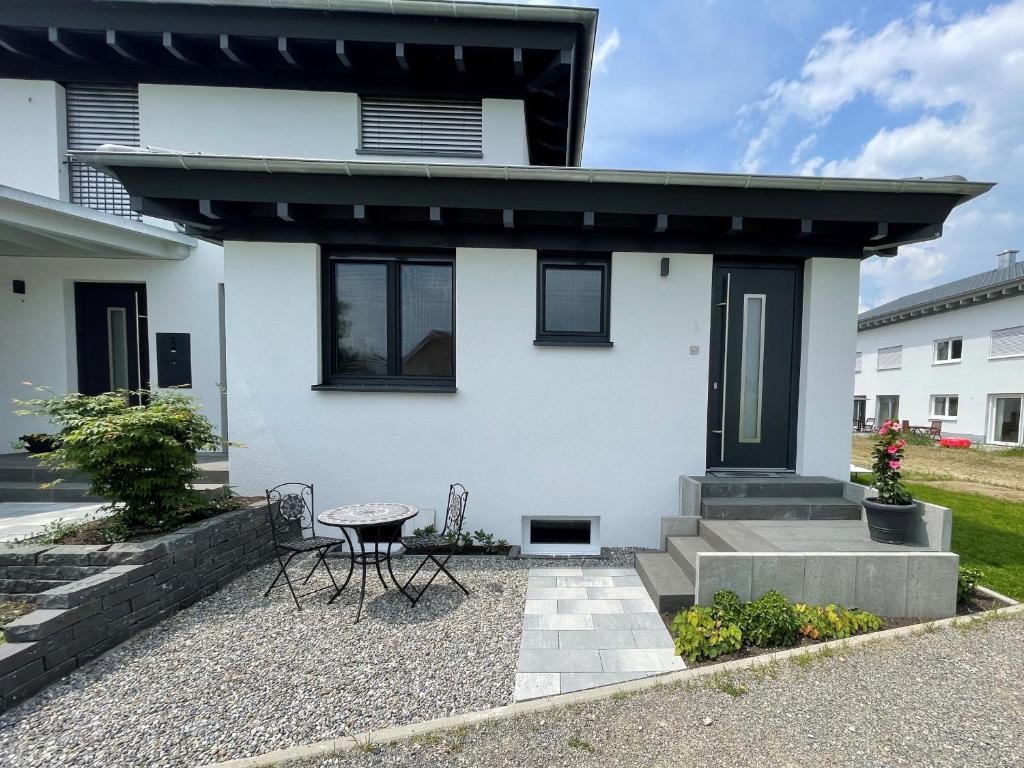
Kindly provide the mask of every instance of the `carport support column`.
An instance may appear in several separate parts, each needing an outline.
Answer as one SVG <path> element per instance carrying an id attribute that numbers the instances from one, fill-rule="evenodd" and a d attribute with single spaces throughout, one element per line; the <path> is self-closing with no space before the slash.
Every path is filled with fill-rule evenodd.
<path id="1" fill-rule="evenodd" d="M 848 479 L 849 471 L 859 288 L 860 260 L 816 257 L 805 262 L 801 344 L 800 390 L 798 409 L 796 472 L 803 475 L 822 475 L 843 480 Z"/>

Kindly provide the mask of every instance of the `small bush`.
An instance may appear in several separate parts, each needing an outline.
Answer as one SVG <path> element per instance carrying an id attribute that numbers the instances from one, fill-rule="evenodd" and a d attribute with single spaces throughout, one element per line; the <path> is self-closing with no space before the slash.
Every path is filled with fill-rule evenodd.
<path id="1" fill-rule="evenodd" d="M 209 507 L 209 502 L 191 487 L 201 474 L 195 464 L 197 451 L 215 448 L 218 442 L 210 422 L 200 414 L 193 399 L 176 392 L 163 393 L 117 391 L 94 396 L 73 393 L 17 402 L 19 414 L 44 416 L 62 427 L 60 443 L 52 453 L 42 454 L 41 462 L 47 466 L 84 471 L 90 475 L 92 493 L 109 499 L 117 506 L 119 520 L 131 528 L 165 528 L 194 516 L 200 509 Z M 141 400 L 142 405 L 131 405 L 131 399 Z"/>
<path id="2" fill-rule="evenodd" d="M 904 439 L 908 445 L 922 446 L 931 446 L 935 445 L 935 442 L 929 434 L 913 432 L 904 433 Z"/>
<path id="3" fill-rule="evenodd" d="M 833 604 L 825 606 L 810 606 L 803 604 L 795 604 L 794 609 L 798 623 L 800 634 L 812 640 L 826 641 L 845 638 L 855 635 L 882 629 L 882 622 L 880 618 L 868 612 L 849 609 Z"/>
<path id="4" fill-rule="evenodd" d="M 958 571 L 957 596 L 958 603 L 961 604 L 968 602 L 975 594 L 977 585 L 984 577 L 984 573 L 978 569 L 971 567 L 960 567 Z"/>
<path id="5" fill-rule="evenodd" d="M 800 624 L 796 612 L 783 595 L 776 591 L 769 591 L 756 600 L 748 603 L 742 608 L 741 625 L 744 642 L 760 647 L 790 646 L 796 642 L 799 634 Z"/>
<path id="6" fill-rule="evenodd" d="M 675 638 L 676 654 L 685 657 L 693 662 L 716 658 L 724 654 L 738 651 L 742 646 L 742 633 L 739 625 L 716 618 L 714 609 L 702 606 L 696 606 L 676 614 L 671 627 L 671 633 Z"/>
<path id="7" fill-rule="evenodd" d="M 429 524 L 423 527 L 413 529 L 413 537 L 421 537 L 436 534 L 436 528 L 434 524 Z"/>
<path id="8" fill-rule="evenodd" d="M 729 590 L 720 590 L 714 595 L 712 607 L 717 618 L 730 623 L 741 624 L 743 609 L 743 604 L 736 593 Z"/>

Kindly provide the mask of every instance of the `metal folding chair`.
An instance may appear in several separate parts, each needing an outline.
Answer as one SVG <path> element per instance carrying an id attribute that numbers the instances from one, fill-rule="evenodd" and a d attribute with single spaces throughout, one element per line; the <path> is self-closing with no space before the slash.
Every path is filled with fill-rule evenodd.
<path id="1" fill-rule="evenodd" d="M 294 483 L 283 483 L 266 491 L 268 510 L 276 557 L 280 567 L 273 581 L 264 594 L 266 598 L 276 586 L 283 576 L 298 609 L 302 610 L 298 599 L 326 589 L 343 590 L 352 576 L 354 562 L 350 561 L 349 573 L 343 585 L 339 588 L 326 560 L 326 553 L 333 546 L 342 543 L 341 539 L 316 535 L 314 528 L 314 493 L 312 484 Z M 329 585 L 297 594 L 287 567 L 298 554 L 316 552 L 316 559 L 312 567 L 300 584 L 307 584 L 319 565 L 323 565 L 331 581 Z"/>
<path id="2" fill-rule="evenodd" d="M 443 573 L 468 596 L 470 592 L 454 576 L 448 569 L 447 564 L 461 546 L 465 511 L 469 492 L 460 483 L 453 483 L 450 487 L 444 525 L 442 532 L 414 537 L 403 537 L 402 542 L 405 547 L 411 549 L 442 549 L 441 559 L 432 552 L 427 554 L 402 589 L 410 598 L 414 607 L 439 574 Z M 434 571 L 423 587 L 417 590 L 413 585 L 413 581 L 427 563 L 433 563 Z"/>

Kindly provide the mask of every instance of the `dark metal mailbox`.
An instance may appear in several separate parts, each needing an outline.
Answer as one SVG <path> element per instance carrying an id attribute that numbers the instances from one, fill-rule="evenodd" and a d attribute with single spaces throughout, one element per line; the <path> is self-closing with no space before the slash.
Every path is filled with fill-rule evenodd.
<path id="1" fill-rule="evenodd" d="M 156 333 L 156 342 L 158 377 L 158 386 L 162 388 L 170 387 L 192 388 L 192 381 L 190 345 L 190 335 L 186 333 Z"/>

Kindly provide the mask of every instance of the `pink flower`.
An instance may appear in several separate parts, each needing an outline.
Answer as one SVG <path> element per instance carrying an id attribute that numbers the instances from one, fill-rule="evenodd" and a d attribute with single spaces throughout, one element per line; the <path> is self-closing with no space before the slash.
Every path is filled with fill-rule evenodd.
<path id="1" fill-rule="evenodd" d="M 900 449 L 904 448 L 907 444 L 905 439 L 900 439 L 897 444 L 898 448 Z"/>
<path id="2" fill-rule="evenodd" d="M 879 429 L 879 434 L 884 435 L 888 434 L 889 430 L 889 422 L 885 422 Z"/>
<path id="3" fill-rule="evenodd" d="M 890 454 L 895 454 L 899 451 L 901 446 L 897 444 L 894 444 L 887 446 L 886 450 Z"/>
<path id="4" fill-rule="evenodd" d="M 891 460 L 887 463 L 891 469 L 896 470 L 900 469 L 901 464 L 899 460 Z"/>

